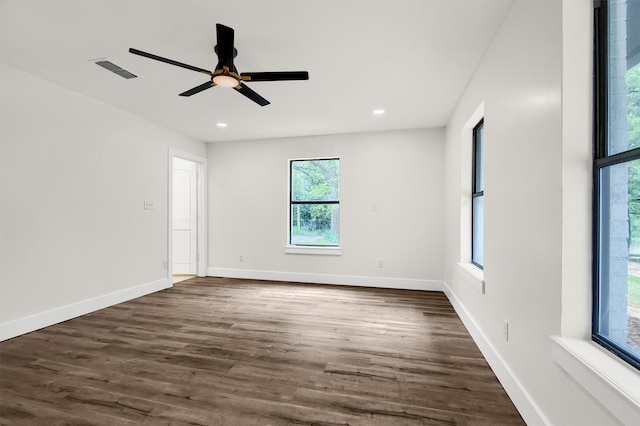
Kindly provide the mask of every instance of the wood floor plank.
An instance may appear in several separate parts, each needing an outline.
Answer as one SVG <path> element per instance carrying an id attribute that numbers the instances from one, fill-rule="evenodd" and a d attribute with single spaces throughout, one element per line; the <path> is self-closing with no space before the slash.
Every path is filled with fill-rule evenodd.
<path id="1" fill-rule="evenodd" d="M 0 343 L 0 424 L 106 424 L 274 425 L 360 425 L 364 426 L 427 425 L 523 425 L 524 423 L 443 293 L 214 278 L 193 278 L 168 289 Z"/>

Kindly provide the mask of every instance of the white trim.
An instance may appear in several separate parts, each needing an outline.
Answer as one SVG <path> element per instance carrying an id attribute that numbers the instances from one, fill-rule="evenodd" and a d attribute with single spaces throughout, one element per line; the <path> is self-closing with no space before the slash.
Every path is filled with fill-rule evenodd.
<path id="1" fill-rule="evenodd" d="M 197 186 L 198 208 L 198 228 L 197 232 L 199 257 L 197 269 L 197 275 L 204 278 L 207 274 L 208 248 L 208 232 L 207 225 L 208 221 L 207 174 L 207 159 L 193 154 L 169 148 L 168 155 L 167 184 L 168 197 L 167 225 L 167 257 L 168 269 L 167 273 L 168 277 L 172 277 L 173 273 L 173 158 L 175 157 L 194 162 L 195 163 L 198 176 Z"/>
<path id="2" fill-rule="evenodd" d="M 464 125 L 463 128 L 467 129 L 471 129 L 475 128 L 480 121 L 484 119 L 485 115 L 485 111 L 484 100 L 483 100 L 474 111 Z"/>
<path id="3" fill-rule="evenodd" d="M 208 270 L 208 276 L 220 277 L 265 280 L 309 283 L 341 285 L 414 290 L 431 291 L 443 291 L 443 282 L 436 280 L 412 279 L 400 278 L 323 274 L 290 272 L 217 268 L 213 267 Z"/>
<path id="4" fill-rule="evenodd" d="M 466 279 L 472 286 L 483 294 L 485 294 L 485 290 L 484 271 L 472 263 L 461 262 L 457 264 L 459 270 Z"/>
<path id="5" fill-rule="evenodd" d="M 172 281 L 166 278 L 159 280 L 143 284 L 74 303 L 47 311 L 10 321 L 0 324 L 0 341 L 2 341 L 71 319 L 130 300 L 152 293 L 172 287 Z"/>
<path id="6" fill-rule="evenodd" d="M 594 343 L 586 340 L 551 336 L 554 343 L 552 350 L 552 359 L 557 363 L 587 391 L 625 425 L 637 425 L 640 418 L 640 373 Z"/>
<path id="7" fill-rule="evenodd" d="M 342 251 L 340 247 L 331 247 L 309 246 L 300 246 L 288 245 L 284 248 L 284 252 L 287 254 L 317 255 L 336 255 L 338 256 L 342 254 Z"/>
<path id="8" fill-rule="evenodd" d="M 500 382 L 523 418 L 528 426 L 539 425 L 548 425 L 552 424 L 545 416 L 526 389 L 490 341 L 482 331 L 473 318 L 460 302 L 447 284 L 443 283 L 444 292 L 475 342 Z"/>

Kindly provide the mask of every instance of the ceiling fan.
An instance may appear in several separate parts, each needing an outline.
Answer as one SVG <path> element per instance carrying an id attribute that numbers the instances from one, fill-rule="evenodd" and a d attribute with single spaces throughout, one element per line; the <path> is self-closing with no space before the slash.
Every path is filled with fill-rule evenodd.
<path id="1" fill-rule="evenodd" d="M 307 71 L 258 72 L 249 72 L 239 73 L 234 65 L 232 60 L 237 56 L 237 51 L 234 47 L 234 29 L 221 24 L 216 24 L 217 44 L 214 49 L 218 57 L 218 63 L 214 71 L 210 71 L 145 52 L 130 47 L 129 52 L 138 55 L 205 74 L 211 77 L 209 81 L 179 94 L 181 96 L 190 96 L 215 86 L 230 87 L 263 107 L 271 103 L 243 83 L 246 81 L 257 81 L 308 80 L 309 76 Z"/>

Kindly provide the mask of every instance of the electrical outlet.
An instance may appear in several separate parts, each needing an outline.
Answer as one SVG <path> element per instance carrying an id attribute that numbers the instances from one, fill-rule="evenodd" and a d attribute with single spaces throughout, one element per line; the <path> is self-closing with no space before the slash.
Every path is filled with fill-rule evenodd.
<path id="1" fill-rule="evenodd" d="M 144 210 L 153 210 L 155 209 L 153 201 L 149 201 L 145 200 L 144 203 Z"/>
<path id="2" fill-rule="evenodd" d="M 503 336 L 505 341 L 508 341 L 509 339 L 509 324 L 507 320 L 503 320 Z"/>
<path id="3" fill-rule="evenodd" d="M 164 270 L 168 269 L 168 262 L 169 261 L 165 260 L 163 262 L 163 269 L 166 269 Z"/>
<path id="4" fill-rule="evenodd" d="M 379 259 L 378 264 L 378 268 L 383 268 L 384 266 L 383 259 Z"/>
<path id="5" fill-rule="evenodd" d="M 239 254 L 238 259 L 239 262 L 243 262 L 244 260 L 244 256 L 243 254 Z"/>

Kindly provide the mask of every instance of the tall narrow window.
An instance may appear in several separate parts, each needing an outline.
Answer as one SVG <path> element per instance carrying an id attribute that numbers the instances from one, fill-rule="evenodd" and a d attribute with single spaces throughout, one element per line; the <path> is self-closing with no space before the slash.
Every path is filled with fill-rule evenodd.
<path id="1" fill-rule="evenodd" d="M 483 269 L 484 261 L 483 257 L 484 253 L 484 188 L 483 134 L 484 122 L 482 119 L 473 130 L 472 177 L 472 255 L 472 263 Z"/>
<path id="2" fill-rule="evenodd" d="M 340 213 L 339 206 L 339 184 L 340 170 L 338 157 L 328 159 L 290 160 L 290 211 L 289 244 L 299 246 L 339 246 Z"/>
<path id="3" fill-rule="evenodd" d="M 594 340 L 636 367 L 640 369 L 640 64 L 640 1 L 611 0 L 595 2 L 595 54 L 594 143 L 594 281 L 592 335 Z"/>

